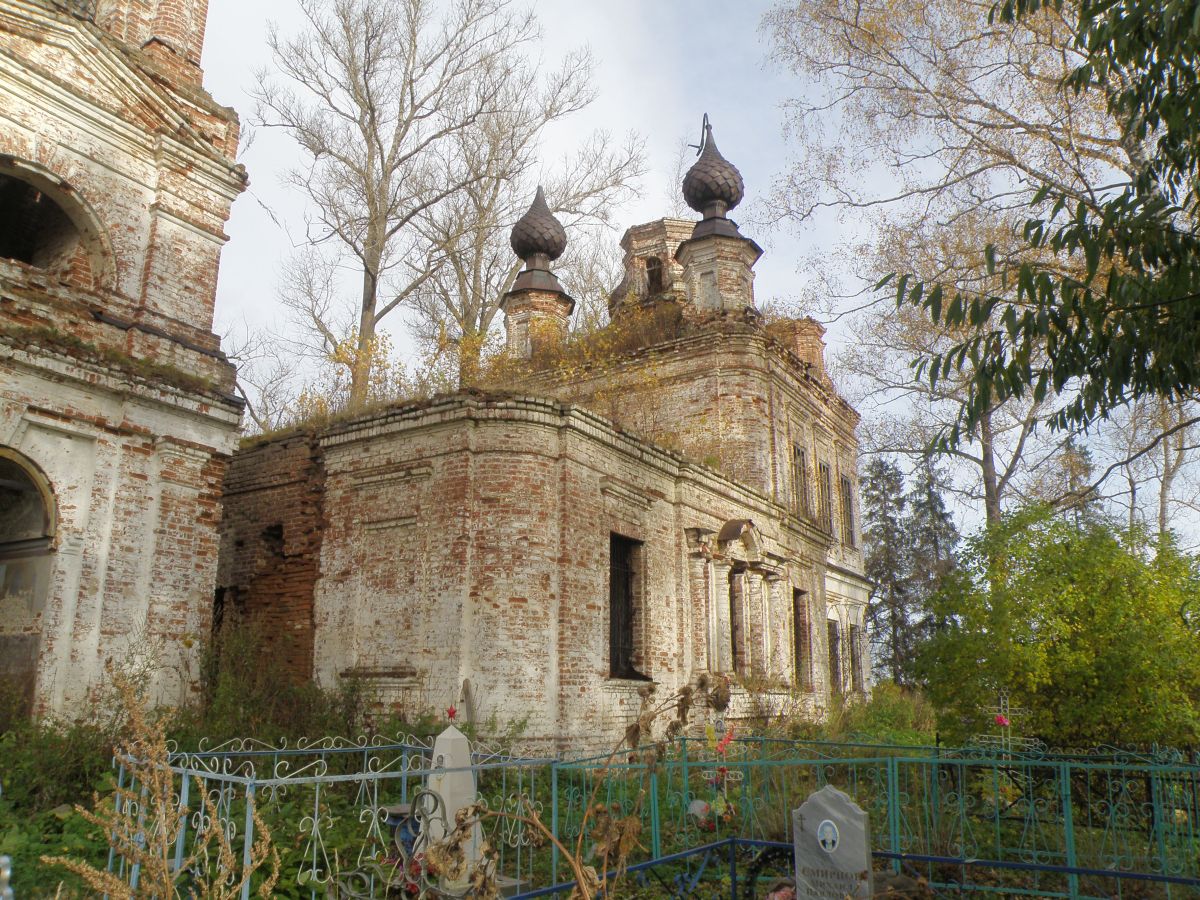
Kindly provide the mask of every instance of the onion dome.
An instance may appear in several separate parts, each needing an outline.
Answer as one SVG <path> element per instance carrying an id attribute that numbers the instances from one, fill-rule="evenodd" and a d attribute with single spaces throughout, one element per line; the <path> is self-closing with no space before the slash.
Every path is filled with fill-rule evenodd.
<path id="1" fill-rule="evenodd" d="M 564 228 L 551 212 L 546 202 L 542 189 L 539 185 L 531 207 L 512 229 L 510 243 L 516 255 L 526 262 L 527 269 L 548 268 L 548 262 L 559 258 L 566 248 L 567 238 Z"/>
<path id="2" fill-rule="evenodd" d="M 744 182 L 738 169 L 721 155 L 712 137 L 712 127 L 705 116 L 703 146 L 698 159 L 685 175 L 682 185 L 684 199 L 690 208 L 703 214 L 705 219 L 723 218 L 726 212 L 739 204 L 744 196 Z"/>

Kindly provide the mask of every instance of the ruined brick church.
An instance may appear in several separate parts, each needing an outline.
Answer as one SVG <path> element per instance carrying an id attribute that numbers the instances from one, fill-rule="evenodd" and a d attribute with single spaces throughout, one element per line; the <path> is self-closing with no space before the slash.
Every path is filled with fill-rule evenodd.
<path id="1" fill-rule="evenodd" d="M 236 161 L 238 118 L 203 91 L 199 64 L 207 6 L 202 0 L 3 0 L 0 4 L 0 683 L 5 701 L 42 713 L 82 714 L 108 668 L 143 668 L 158 699 L 177 700 L 196 679 L 195 649 L 210 627 L 221 485 L 228 459 L 236 444 L 242 404 L 233 397 L 234 373 L 212 329 L 218 260 L 231 203 L 244 188 L 246 175 Z"/>
<path id="2" fill-rule="evenodd" d="M 766 330 L 753 301 L 753 267 L 763 251 L 725 215 L 743 198 L 742 176 L 719 152 L 708 129 L 700 156 L 683 181 L 684 200 L 703 217 L 699 222 L 666 219 L 630 228 L 623 238 L 625 277 L 610 297 L 611 321 L 647 327 L 642 340 L 595 371 L 545 368 L 526 394 L 464 393 L 372 412 L 323 428 L 268 441 L 235 455 L 226 484 L 218 594 L 222 604 L 267 624 L 280 639 L 278 652 L 298 671 L 329 685 L 346 676 L 363 679 L 384 704 L 412 713 L 453 706 L 475 721 L 524 722 L 526 736 L 582 745 L 606 742 L 637 711 L 637 691 L 648 679 L 671 691 L 706 673 L 727 673 L 734 684 L 733 714 L 819 712 L 835 693 L 867 691 L 868 664 L 864 628 L 867 596 L 857 525 L 856 414 L 836 393 L 823 367 L 822 326 L 809 318 Z M 540 194 L 512 232 L 512 247 L 526 265 L 503 302 L 509 355 L 529 358 L 564 334 L 574 305 L 550 269 L 568 240 Z M 605 416 L 576 398 L 597 396 L 603 386 Z"/>
<path id="3" fill-rule="evenodd" d="M 503 301 L 509 355 L 530 361 L 535 389 L 517 393 L 472 391 L 379 409 L 235 450 L 240 404 L 233 396 L 233 372 L 211 330 L 217 266 L 229 206 L 246 181 L 235 162 L 237 119 L 203 92 L 199 64 L 204 0 L 111 0 L 94 10 L 41 0 L 5 0 L 0 6 L 0 479 L 0 680 L 35 712 L 79 712 L 107 670 L 150 654 L 158 699 L 176 701 L 194 685 L 198 642 L 231 610 L 260 625 L 292 674 L 328 684 L 358 678 L 383 706 L 413 714 L 455 706 L 471 721 L 524 722 L 526 736 L 563 743 L 608 741 L 637 710 L 637 690 L 649 680 L 670 691 L 706 672 L 731 676 L 735 716 L 764 711 L 818 715 L 835 694 L 869 690 L 864 622 L 867 593 L 858 535 L 856 413 L 837 394 L 824 369 L 822 327 L 810 318 L 766 326 L 754 303 L 753 267 L 763 251 L 726 215 L 743 199 L 742 178 L 708 134 L 682 189 L 699 222 L 666 219 L 630 228 L 623 239 L 626 275 L 610 296 L 610 318 L 638 339 L 602 368 L 537 368 L 540 350 L 564 335 L 574 305 L 551 270 L 569 238 L 539 196 L 512 233 L 512 246 L 526 266 Z"/>

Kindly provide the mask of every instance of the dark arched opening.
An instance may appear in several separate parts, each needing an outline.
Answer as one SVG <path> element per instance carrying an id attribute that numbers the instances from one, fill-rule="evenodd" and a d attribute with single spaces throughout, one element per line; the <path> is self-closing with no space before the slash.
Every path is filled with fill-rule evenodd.
<path id="1" fill-rule="evenodd" d="M 55 270 L 68 266 L 79 245 L 80 237 L 79 231 L 65 211 L 50 197 L 32 185 L 10 175 L 0 174 L 0 256 L 40 268 Z"/>
<path id="2" fill-rule="evenodd" d="M 58 279 L 87 289 L 111 287 L 113 278 L 112 257 L 101 221 L 75 189 L 53 173 L 35 164 L 0 154 L 0 257 L 44 270 Z"/>
<path id="3" fill-rule="evenodd" d="M 663 263 L 659 258 L 655 257 L 646 258 L 647 288 L 648 295 L 655 295 L 664 292 Z"/>
<path id="4" fill-rule="evenodd" d="M 15 717 L 26 716 L 32 712 L 43 614 L 48 590 L 55 529 L 54 501 L 47 480 L 31 462 L 13 450 L 0 447 L 0 731 Z"/>

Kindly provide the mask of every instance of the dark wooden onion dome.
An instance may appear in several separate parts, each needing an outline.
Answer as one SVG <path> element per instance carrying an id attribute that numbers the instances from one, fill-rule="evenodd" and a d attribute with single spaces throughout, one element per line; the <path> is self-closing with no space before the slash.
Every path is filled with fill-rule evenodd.
<path id="1" fill-rule="evenodd" d="M 744 197 L 744 182 L 738 169 L 721 155 L 713 139 L 712 126 L 706 120 L 701 152 L 696 162 L 685 175 L 682 184 L 683 196 L 689 207 L 703 215 L 705 219 L 724 217 L 728 210 L 735 208 Z"/>

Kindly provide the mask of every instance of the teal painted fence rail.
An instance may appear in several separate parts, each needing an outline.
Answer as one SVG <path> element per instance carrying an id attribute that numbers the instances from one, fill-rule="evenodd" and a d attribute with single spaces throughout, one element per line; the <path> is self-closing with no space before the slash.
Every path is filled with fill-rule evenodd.
<path id="1" fill-rule="evenodd" d="M 494 754 L 479 755 L 474 767 L 482 795 L 494 813 L 534 812 L 568 851 L 592 846 L 583 821 L 597 803 L 615 815 L 635 817 L 641 825 L 640 848 L 629 860 L 635 863 L 676 856 L 670 866 L 685 873 L 700 862 L 686 850 L 724 840 L 787 842 L 791 812 L 814 790 L 831 783 L 851 795 L 870 814 L 873 847 L 882 865 L 921 874 L 931 882 L 961 889 L 1055 897 L 1192 896 L 1200 884 L 1200 768 L 1171 753 L 1023 754 L 988 756 L 971 749 L 885 747 L 864 742 L 835 744 L 751 738 L 734 742 L 720 755 L 706 741 L 680 740 L 659 760 L 651 747 L 614 759 L 530 759 Z M 174 756 L 179 804 L 195 806 L 197 793 L 206 791 L 238 840 L 249 840 L 249 804 L 254 802 L 278 843 L 292 848 L 279 892 L 284 896 L 325 896 L 339 866 L 353 866 L 386 852 L 388 836 L 380 826 L 384 807 L 413 796 L 431 769 L 427 746 L 396 741 L 388 744 L 220 750 Z M 485 821 L 485 836 L 499 850 L 501 871 L 531 890 L 570 880 L 563 854 L 528 824 L 499 814 Z M 176 837 L 176 856 L 185 856 L 191 833 L 186 828 Z M 111 870 L 136 878 L 118 857 Z M 356 896 L 384 896 L 372 888 Z"/>

